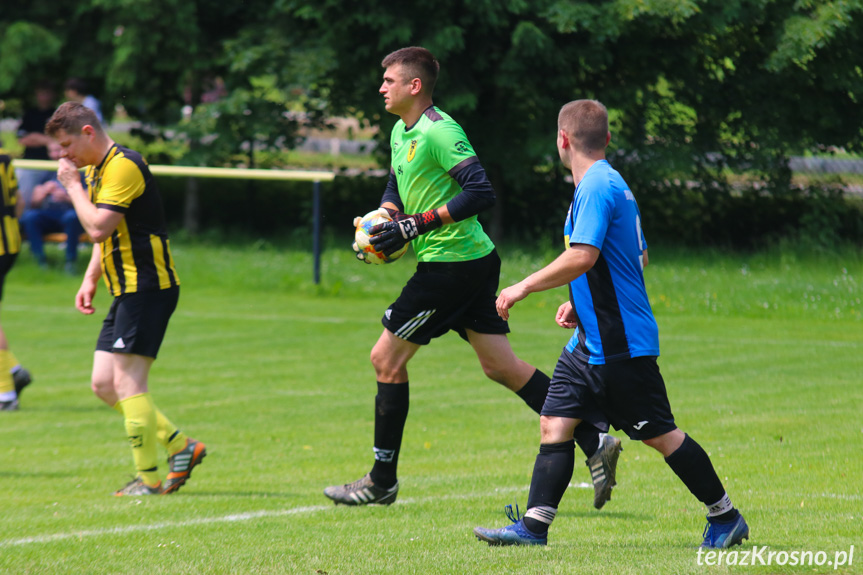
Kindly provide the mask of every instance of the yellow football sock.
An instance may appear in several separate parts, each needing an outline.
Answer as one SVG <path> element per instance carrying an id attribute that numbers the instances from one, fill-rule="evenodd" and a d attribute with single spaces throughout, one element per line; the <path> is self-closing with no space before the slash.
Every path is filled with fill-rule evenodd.
<path id="1" fill-rule="evenodd" d="M 11 368 L 17 365 L 17 361 L 9 350 L 5 349 L 0 349 L 0 394 L 14 392 L 15 390 L 14 382 L 11 373 Z"/>
<path id="2" fill-rule="evenodd" d="M 154 405 L 156 416 L 156 438 L 159 443 L 164 446 L 170 455 L 173 455 L 181 450 L 186 446 L 187 436 L 182 432 Z M 120 401 L 112 407 L 123 416 L 123 408 Z"/>
<path id="3" fill-rule="evenodd" d="M 187 436 L 183 433 L 156 407 L 157 435 L 157 439 L 166 449 L 171 456 L 182 450 L 186 446 Z"/>
<path id="4" fill-rule="evenodd" d="M 133 457 L 138 474 L 146 485 L 153 487 L 161 483 L 157 470 L 156 421 L 156 410 L 149 393 L 143 393 L 121 400 L 127 434 L 133 453 Z"/>
<path id="5" fill-rule="evenodd" d="M 7 356 L 7 363 L 3 364 L 2 363 L 3 367 L 8 367 L 8 371 L 10 371 L 14 368 L 20 364 L 16 357 L 12 351 L 7 349 L 8 350 L 1 350 L 6 352 Z"/>

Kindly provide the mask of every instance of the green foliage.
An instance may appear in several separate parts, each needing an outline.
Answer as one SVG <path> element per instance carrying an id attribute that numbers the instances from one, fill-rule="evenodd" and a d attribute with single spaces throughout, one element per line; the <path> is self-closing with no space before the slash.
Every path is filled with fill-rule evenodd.
<path id="1" fill-rule="evenodd" d="M 681 242 L 687 245 L 715 246 L 751 249 L 783 241 L 789 241 L 826 249 L 834 249 L 846 244 L 863 244 L 863 201 L 858 197 L 844 195 L 838 186 L 790 186 L 784 189 L 768 187 L 763 181 L 737 181 L 733 185 L 703 184 L 674 177 L 662 179 L 662 173 L 650 172 L 651 160 L 630 165 L 632 173 L 655 176 L 653 180 L 643 179 L 635 181 L 645 234 L 649 242 Z M 308 182 L 278 182 L 230 180 L 202 181 L 201 224 L 206 233 L 256 238 L 309 237 L 312 223 L 312 184 Z M 337 176 L 334 182 L 321 184 L 323 233 L 347 246 L 353 218 L 377 206 L 386 182 L 384 176 Z M 559 221 L 571 201 L 572 186 L 549 177 L 545 184 L 551 198 L 543 211 L 527 209 L 507 228 L 506 240 L 525 242 L 532 246 L 549 245 L 559 248 L 562 226 Z M 169 220 L 174 227 L 182 227 L 186 193 L 186 179 L 161 177 L 159 181 Z M 488 230 L 490 213 L 479 218 Z"/>
<path id="2" fill-rule="evenodd" d="M 54 61 L 61 48 L 60 40 L 40 24 L 23 21 L 4 22 L 0 19 L 0 55 L 8 55 L 0 58 L 0 94 L 10 91 L 19 79 L 37 70 L 47 62 Z"/>
<path id="3" fill-rule="evenodd" d="M 751 249 L 782 241 L 792 241 L 818 248 L 833 249 L 846 243 L 857 244 L 863 242 L 863 202 L 858 198 L 846 198 L 840 189 L 817 187 L 790 187 L 783 190 L 768 188 L 761 183 L 743 183 L 733 187 L 692 185 L 678 180 L 663 180 L 642 190 L 638 197 L 644 228 L 649 241 L 682 242 L 688 245 L 730 246 Z"/>
<path id="4" fill-rule="evenodd" d="M 320 128 L 325 126 L 324 114 L 327 103 L 317 86 L 318 77 L 326 68 L 332 56 L 326 49 L 313 50 L 293 43 L 278 28 L 266 23 L 255 23 L 241 30 L 236 37 L 226 42 L 226 60 L 230 62 L 224 74 L 224 81 L 231 89 L 226 95 L 197 105 L 189 119 L 179 126 L 191 141 L 202 145 L 192 145 L 185 159 L 193 164 L 231 163 L 242 147 L 247 164 L 256 167 L 255 149 L 266 150 L 292 149 L 300 138 L 300 128 Z"/>
<path id="5" fill-rule="evenodd" d="M 560 104 L 577 97 L 599 97 L 615 112 L 614 146 L 624 152 L 621 168 L 652 164 L 643 175 L 624 172 L 636 184 L 675 178 L 703 187 L 728 188 L 727 170 L 758 170 L 771 189 L 788 184 L 787 156 L 826 142 L 854 147 L 860 142 L 861 110 L 850 107 L 854 92 L 832 66 L 823 66 L 837 49 L 855 49 L 857 23 L 855 10 L 846 6 L 832 11 L 843 17 L 829 23 L 831 33 L 811 48 L 813 67 L 773 69 L 767 63 L 782 49 L 781 26 L 808 13 L 809 6 L 788 1 L 688 2 L 618 0 L 614 2 L 465 3 L 452 1 L 435 4 L 434 15 L 422 6 L 392 9 L 376 18 L 349 9 L 346 3 L 332 0 L 313 7 L 289 2 L 276 5 L 272 18 L 282 17 L 297 41 L 314 42 L 324 39 L 337 58 L 323 77 L 332 110 L 357 110 L 386 131 L 391 121 L 382 117 L 375 70 L 384 53 L 410 43 L 428 46 L 444 64 L 435 101 L 463 123 L 501 197 L 500 208 L 521 215 L 533 205 L 557 205 L 551 190 L 560 182 L 554 163 L 554 128 Z M 851 57 L 835 64 L 850 79 L 860 74 Z M 498 228 L 505 220 L 499 212 L 491 223 Z M 801 105 L 801 94 L 812 95 L 808 104 Z"/>
<path id="6" fill-rule="evenodd" d="M 863 15 L 863 2 L 856 0 L 848 0 L 824 2 L 817 2 L 810 0 L 796 2 L 795 12 L 785 21 L 780 39 L 774 52 L 766 64 L 770 70 L 778 71 L 792 65 L 805 69 L 817 58 L 818 54 L 830 46 L 836 35 L 845 32 L 856 17 Z"/>
<path id="7" fill-rule="evenodd" d="M 110 134 L 116 142 L 140 152 L 150 165 L 173 165 L 181 163 L 180 160 L 188 154 L 188 142 L 175 138 L 168 138 L 161 132 L 153 132 L 145 129 L 133 128 L 127 133 Z"/>
<path id="8" fill-rule="evenodd" d="M 180 140 L 186 147 L 163 145 L 157 152 L 173 162 L 214 165 L 260 165 L 271 151 L 294 147 L 303 127 L 323 127 L 325 117 L 349 115 L 380 129 L 377 156 L 385 166 L 387 135 L 395 119 L 384 112 L 379 92 L 382 56 L 410 43 L 428 46 L 443 64 L 434 100 L 464 126 L 497 191 L 499 200 L 487 223 L 495 237 L 502 237 L 516 216 L 538 212 L 536 206 L 554 209 L 568 200 L 554 145 L 557 112 L 563 103 L 576 98 L 598 98 L 611 109 L 613 159 L 638 196 L 658 205 L 663 200 L 687 216 L 679 228 L 695 223 L 691 236 L 713 237 L 696 231 L 707 222 L 724 219 L 703 209 L 736 202 L 733 178 L 757 173 L 758 195 L 775 194 L 779 206 L 791 181 L 787 157 L 835 146 L 852 153 L 863 151 L 863 73 L 858 59 L 863 50 L 863 0 L 820 2 L 805 0 L 537 0 L 478 1 L 444 0 L 434 3 L 358 3 L 345 0 L 249 0 L 242 2 L 84 0 L 60 13 L 44 1 L 11 3 L 0 16 L 0 95 L 20 103 L 40 77 L 83 76 L 91 81 L 109 113 L 120 102 L 132 117 L 153 125 L 154 141 Z M 224 85 L 223 95 L 211 88 Z"/>

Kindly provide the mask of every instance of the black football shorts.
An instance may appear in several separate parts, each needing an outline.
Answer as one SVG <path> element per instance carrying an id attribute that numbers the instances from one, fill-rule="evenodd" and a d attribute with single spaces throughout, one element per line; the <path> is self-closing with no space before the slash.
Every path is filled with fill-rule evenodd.
<path id="1" fill-rule="evenodd" d="M 419 262 L 415 273 L 406 284 L 397 300 L 387 309 L 382 320 L 384 327 L 400 338 L 419 345 L 426 345 L 433 339 L 453 330 L 467 341 L 466 329 L 485 334 L 505 334 L 509 332 L 508 323 L 498 316 L 495 306 L 501 262 L 495 250 L 486 256 L 475 260 L 460 262 Z"/>
<path id="2" fill-rule="evenodd" d="M 541 415 L 582 419 L 602 429 L 610 424 L 616 429 L 624 431 L 631 439 L 640 441 L 654 438 L 676 429 L 663 380 L 655 357 L 641 357 L 609 363 L 604 365 L 593 365 L 564 349 L 554 370 L 547 397 Z"/>
<path id="3" fill-rule="evenodd" d="M 117 353 L 126 353 L 156 358 L 167 328 L 169 320 L 177 305 L 179 296 L 179 287 L 175 286 L 164 290 L 127 293 L 115 298 L 105 319 L 97 343 L 96 350 Z"/>
<path id="4" fill-rule="evenodd" d="M 5 278 L 7 274 L 11 269 L 13 267 L 18 255 L 17 253 L 13 254 L 7 254 L 0 256 L 0 300 L 2 300 L 4 284 L 5 284 Z"/>

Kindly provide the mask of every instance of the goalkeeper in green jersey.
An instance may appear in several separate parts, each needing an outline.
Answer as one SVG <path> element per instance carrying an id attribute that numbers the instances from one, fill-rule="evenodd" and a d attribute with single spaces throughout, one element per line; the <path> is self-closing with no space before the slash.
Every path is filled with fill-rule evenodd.
<path id="1" fill-rule="evenodd" d="M 393 504 L 398 494 L 397 464 L 409 405 L 408 362 L 422 346 L 453 329 L 473 347 L 485 375 L 516 393 L 537 413 L 542 409 L 549 386 L 549 376 L 514 355 L 507 336 L 509 326 L 496 312 L 495 305 L 501 262 L 494 245 L 477 220 L 477 214 L 495 204 L 495 194 L 482 166 L 461 126 L 431 102 L 440 66 L 429 51 L 420 47 L 407 47 L 391 53 L 382 60 L 383 82 L 380 89 L 387 111 L 400 117 L 391 134 L 392 158 L 390 176 L 381 203 L 393 220 L 370 229 L 374 246 L 389 255 L 411 241 L 418 260 L 417 270 L 382 319 L 384 330 L 370 353 L 377 380 L 375 404 L 374 464 L 370 472 L 352 483 L 328 487 L 323 493 L 338 504 Z M 587 426 L 576 439 L 595 466 L 605 471 L 595 484 L 595 505 L 600 508 L 610 496 L 620 444 L 618 439 L 600 434 L 609 428 Z"/>

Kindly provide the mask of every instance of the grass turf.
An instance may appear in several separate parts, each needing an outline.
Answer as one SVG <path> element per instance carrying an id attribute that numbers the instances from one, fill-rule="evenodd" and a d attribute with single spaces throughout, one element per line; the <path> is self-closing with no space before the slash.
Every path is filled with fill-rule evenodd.
<path id="1" fill-rule="evenodd" d="M 34 375 L 34 384 L 23 393 L 20 412 L 0 414 L 0 484 L 3 492 L 0 531 L 0 572 L 9 573 L 606 573 L 835 573 L 833 566 L 699 566 L 696 549 L 704 523 L 704 511 L 653 450 L 625 439 L 613 498 L 601 512 L 593 509 L 587 469 L 578 464 L 545 548 L 489 548 L 472 537 L 473 526 L 504 526 L 503 506 L 516 500 L 524 507 L 538 441 L 537 417 L 512 394 L 484 378 L 469 347 L 451 333 L 420 352 L 411 364 L 411 409 L 402 450 L 399 500 L 389 508 L 334 507 L 320 493 L 325 486 L 357 479 L 371 467 L 374 381 L 367 354 L 380 332 L 379 316 L 413 270 L 410 258 L 391 266 L 362 266 L 347 249 L 325 251 L 321 286 L 312 285 L 310 254 L 261 243 L 238 248 L 180 244 L 173 247 L 183 285 L 181 300 L 150 381 L 154 399 L 171 420 L 208 445 L 209 455 L 178 495 L 135 499 L 109 497 L 133 472 L 120 417 L 88 392 L 92 346 L 110 299 L 101 290 L 94 318 L 81 316 L 71 306 L 80 280 L 36 268 L 25 253 L 7 279 L 1 319 L 13 350 Z M 863 339 L 861 255 L 857 250 L 811 255 L 792 250 L 747 255 L 653 249 L 646 279 L 661 330 L 662 368 L 678 424 L 706 447 L 732 498 L 749 521 L 753 536 L 743 549 L 766 545 L 772 551 L 823 551 L 827 560 L 855 545 L 858 556 L 839 573 L 863 573 L 861 476 Z M 568 335 L 552 321 L 563 291 L 533 295 L 513 309 L 511 341 L 519 356 L 549 373 Z M 504 283 L 513 283 L 549 259 L 504 249 Z"/>

